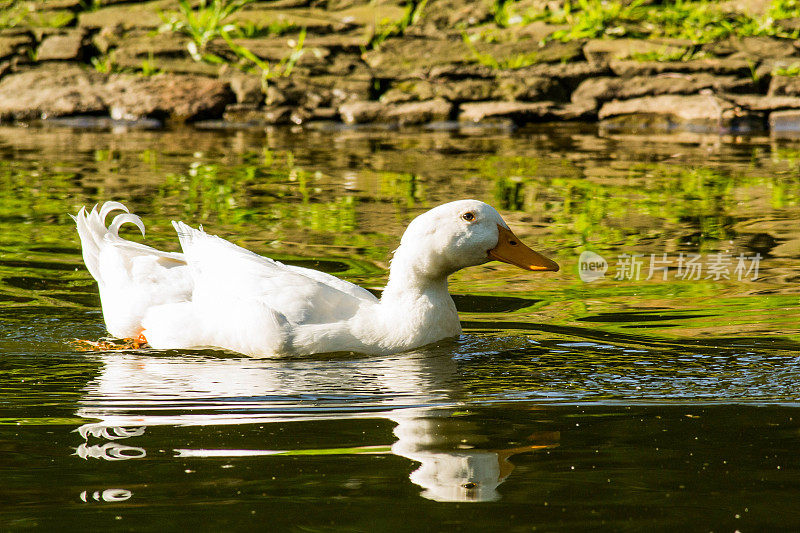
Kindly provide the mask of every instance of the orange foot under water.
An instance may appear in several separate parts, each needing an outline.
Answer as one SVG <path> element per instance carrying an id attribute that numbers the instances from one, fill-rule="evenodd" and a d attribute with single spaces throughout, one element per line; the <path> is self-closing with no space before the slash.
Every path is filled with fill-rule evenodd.
<path id="1" fill-rule="evenodd" d="M 109 339 L 94 341 L 79 339 L 75 339 L 71 342 L 77 349 L 85 351 L 129 350 L 134 349 L 139 349 L 148 347 L 147 341 L 143 333 L 136 338 L 116 339 Z"/>

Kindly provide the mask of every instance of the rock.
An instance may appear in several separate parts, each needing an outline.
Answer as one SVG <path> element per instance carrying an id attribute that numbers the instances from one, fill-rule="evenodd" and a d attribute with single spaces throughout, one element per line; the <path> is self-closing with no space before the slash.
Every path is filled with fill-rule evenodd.
<path id="1" fill-rule="evenodd" d="M 60 60 L 74 60 L 79 61 L 83 58 L 84 40 L 85 33 L 81 30 L 74 30 L 61 34 L 57 34 L 49 36 L 43 41 L 38 50 L 37 57 L 37 61 Z"/>
<path id="2" fill-rule="evenodd" d="M 773 75 L 770 81 L 769 89 L 767 94 L 770 96 L 782 96 L 786 95 L 791 96 L 800 96 L 800 77 L 794 76 L 785 76 Z"/>
<path id="3" fill-rule="evenodd" d="M 754 17 L 765 15 L 771 7 L 773 3 L 771 0 L 725 0 L 717 3 L 717 7 L 726 13 L 735 12 L 747 13 Z"/>
<path id="4" fill-rule="evenodd" d="M 348 124 L 355 124 L 385 122 L 397 123 L 401 125 L 418 124 L 449 119 L 453 109 L 453 105 L 440 97 L 432 100 L 388 105 L 380 102 L 368 101 L 357 101 L 345 103 L 339 106 L 339 114 L 344 122 Z"/>
<path id="5" fill-rule="evenodd" d="M 557 41 L 549 41 L 542 45 L 537 41 L 530 39 L 498 44 L 477 42 L 473 45 L 479 53 L 489 56 L 499 63 L 501 68 L 514 69 L 540 63 L 566 63 L 582 55 L 581 42 L 575 41 L 564 43 Z"/>
<path id="6" fill-rule="evenodd" d="M 113 52 L 113 62 L 118 67 L 139 70 L 146 61 L 153 67 L 170 73 L 185 74 L 192 74 L 208 76 L 216 76 L 227 66 L 194 61 L 190 56 L 187 49 L 188 37 L 175 33 L 159 33 L 152 36 L 149 31 L 144 33 L 133 31 L 131 35 L 127 34 L 123 37 L 117 37 L 116 48 Z M 106 33 L 112 40 L 116 34 L 113 30 Z M 114 43 L 108 43 L 110 47 Z"/>
<path id="7" fill-rule="evenodd" d="M 265 102 L 267 106 L 279 106 L 284 104 L 287 102 L 287 98 L 282 91 L 277 88 L 274 84 L 268 84 L 265 96 Z"/>
<path id="8" fill-rule="evenodd" d="M 369 68 L 362 62 L 359 56 L 352 54 L 341 53 L 334 56 L 332 61 L 329 61 L 322 65 L 321 72 L 317 75 L 325 74 L 342 77 L 349 79 L 360 79 L 364 80 L 372 78 Z"/>
<path id="9" fill-rule="evenodd" d="M 791 40 L 763 36 L 761 37 L 744 37 L 733 40 L 733 45 L 736 51 L 729 57 L 739 59 L 749 59 L 758 61 L 766 57 L 770 57 L 774 58 L 796 56 L 797 50 Z"/>
<path id="10" fill-rule="evenodd" d="M 72 11 L 64 9 L 59 10 L 41 10 L 26 18 L 25 23 L 34 33 L 43 31 L 46 32 L 59 28 L 63 28 L 73 26 L 75 15 Z"/>
<path id="11" fill-rule="evenodd" d="M 598 102 L 603 102 L 618 99 L 627 99 L 649 95 L 676 94 L 693 94 L 705 89 L 712 89 L 717 92 L 731 93 L 738 92 L 752 92 L 757 89 L 751 78 L 741 78 L 733 76 L 715 76 L 703 73 L 697 74 L 664 74 L 654 77 L 613 78 L 609 77 L 590 78 L 581 83 L 571 96 L 572 101 L 594 100 Z"/>
<path id="12" fill-rule="evenodd" d="M 504 102 L 495 101 L 491 102 L 484 102 L 463 104 L 460 108 L 459 122 L 479 122 L 509 119 L 515 123 L 538 122 L 544 121 L 554 118 L 554 104 L 550 102 L 527 103 L 521 102 Z"/>
<path id="13" fill-rule="evenodd" d="M 741 59 L 714 58 L 707 58 L 681 62 L 667 62 L 620 60 L 610 61 L 609 66 L 616 75 L 623 77 L 648 76 L 670 72 L 685 73 L 704 72 L 719 75 L 731 75 L 748 76 L 752 74 L 753 62 Z"/>
<path id="14" fill-rule="evenodd" d="M 558 107 L 554 107 L 552 111 L 556 119 L 561 120 L 577 121 L 582 120 L 584 121 L 597 119 L 597 109 L 593 102 L 585 101 L 583 102 L 568 103 Z"/>
<path id="15" fill-rule="evenodd" d="M 757 112 L 765 112 L 789 109 L 800 109 L 800 97 L 792 96 L 769 96 L 749 94 L 738 95 L 732 94 L 724 97 L 733 104 L 747 110 Z"/>
<path id="16" fill-rule="evenodd" d="M 325 15 L 330 19 L 332 18 L 342 24 L 353 26 L 370 27 L 382 21 L 400 21 L 405 15 L 405 7 L 399 2 L 362 2 L 352 7 L 339 11 L 324 11 Z"/>
<path id="17" fill-rule="evenodd" d="M 453 105 L 445 100 L 440 98 L 421 102 L 416 102 L 394 105 L 388 107 L 385 114 L 386 120 L 393 122 L 397 122 L 401 125 L 415 124 L 419 124 L 437 121 L 441 121 L 449 119 L 453 109 Z"/>
<path id="18" fill-rule="evenodd" d="M 244 124 L 267 124 L 264 114 L 264 110 L 257 105 L 237 103 L 227 105 L 222 116 L 223 120 L 231 123 Z"/>
<path id="19" fill-rule="evenodd" d="M 282 9 L 278 10 L 253 8 L 255 9 L 243 9 L 233 14 L 226 22 L 236 24 L 249 24 L 257 27 L 272 23 L 281 22 L 299 28 L 305 28 L 310 34 L 326 34 L 334 32 L 340 32 L 353 28 L 352 22 L 344 21 L 337 18 L 327 11 L 316 9 Z"/>
<path id="20" fill-rule="evenodd" d="M 738 59 L 749 59 L 759 61 L 768 57 L 774 58 L 789 57 L 795 55 L 797 51 L 792 40 L 762 36 L 758 37 L 738 37 L 732 36 L 728 38 L 703 45 L 702 50 L 716 56 L 727 56 Z"/>
<path id="21" fill-rule="evenodd" d="M 426 98 L 421 98 L 418 94 L 419 91 L 417 85 L 421 86 L 421 90 L 427 92 L 427 98 L 434 97 L 433 88 L 433 84 L 425 80 L 417 82 L 410 81 L 406 82 L 402 82 L 395 87 L 391 88 L 381 95 L 379 101 L 385 104 L 394 104 L 422 100 Z"/>
<path id="22" fill-rule="evenodd" d="M 354 101 L 347 102 L 339 106 L 338 111 L 344 123 L 351 124 L 356 124 L 376 122 L 386 112 L 386 105 L 379 102 L 371 101 Z"/>
<path id="23" fill-rule="evenodd" d="M 31 35 L 27 33 L 20 33 L 22 34 L 0 36 L 0 59 L 2 59 L 19 54 L 25 53 L 25 51 L 31 49 L 33 43 L 33 39 Z"/>
<path id="24" fill-rule="evenodd" d="M 349 101 L 364 101 L 369 99 L 372 85 L 370 80 L 361 80 L 348 77 L 344 79 L 336 76 L 315 76 L 309 77 L 293 75 L 286 78 L 277 78 L 269 82 L 269 87 L 274 88 L 273 93 L 268 89 L 268 104 L 283 104 L 299 106 L 309 108 L 320 107 L 337 107 L 342 103 Z"/>
<path id="25" fill-rule="evenodd" d="M 650 96 L 621 101 L 617 100 L 604 104 L 599 113 L 599 119 L 604 119 L 620 115 L 641 114 L 669 115 L 684 121 L 719 120 L 723 114 L 733 112 L 734 106 L 730 103 L 712 96 L 703 95 L 679 96 L 669 95 Z"/>
<path id="26" fill-rule="evenodd" d="M 786 19 L 780 19 L 775 21 L 775 24 L 782 29 L 790 32 L 795 31 L 800 31 L 800 18 L 788 18 Z"/>
<path id="27" fill-rule="evenodd" d="M 355 34 L 332 34 L 316 36 L 307 36 L 303 47 L 310 50 L 317 49 L 325 49 L 336 54 L 345 53 L 360 54 L 362 50 L 367 46 L 368 40 L 363 33 Z"/>
<path id="28" fill-rule="evenodd" d="M 431 85 L 434 96 L 445 98 L 452 102 L 463 102 L 480 101 L 496 99 L 502 99 L 500 87 L 497 80 L 493 79 L 467 79 L 463 80 L 451 80 L 441 82 Z M 426 98 L 423 95 L 421 99 Z"/>
<path id="29" fill-rule="evenodd" d="M 143 2 L 139 3 L 126 4 L 104 7 L 94 11 L 84 11 L 78 15 L 78 26 L 86 29 L 114 28 L 119 27 L 127 30 L 135 28 L 154 29 L 158 28 L 163 22 L 159 15 L 160 11 L 169 9 L 171 4 L 163 2 Z"/>
<path id="30" fill-rule="evenodd" d="M 495 71 L 484 65 L 472 64 L 451 63 L 433 66 L 426 72 L 428 79 L 445 78 L 452 79 L 495 78 Z"/>
<path id="31" fill-rule="evenodd" d="M 730 101 L 710 95 L 691 95 L 687 96 L 661 95 L 605 103 L 600 110 L 599 115 L 600 120 L 615 119 L 616 124 L 640 127 L 671 128 L 677 125 L 699 126 L 713 130 L 738 130 L 745 129 L 749 131 L 763 122 L 764 115 L 750 113 L 738 108 Z"/>
<path id="32" fill-rule="evenodd" d="M 468 2 L 461 0 L 440 0 L 428 4 L 422 14 L 422 20 L 431 23 L 437 28 L 447 30 L 455 27 L 460 23 L 472 26 L 491 19 L 496 8 L 493 0 L 475 0 Z"/>
<path id="33" fill-rule="evenodd" d="M 151 34 L 151 32 L 130 32 L 122 37 L 113 30 L 103 30 L 109 33 L 108 37 L 115 40 L 109 44 L 116 47 L 115 56 L 118 61 L 140 61 L 144 59 L 162 57 L 189 57 L 187 46 L 190 40 L 187 36 L 172 32 Z"/>
<path id="34" fill-rule="evenodd" d="M 30 2 L 36 10 L 70 9 L 77 10 L 84 6 L 80 5 L 86 1 L 84 0 L 36 0 L 34 2 Z"/>
<path id="35" fill-rule="evenodd" d="M 219 80 L 199 76 L 183 75 L 161 75 L 146 77 L 127 75 L 114 75 L 107 86 L 107 99 L 113 119 L 134 119 L 143 117 L 168 118 L 184 121 L 191 121 L 221 116 L 227 105 L 234 102 L 235 97 L 227 84 Z"/>
<path id="36" fill-rule="evenodd" d="M 770 131 L 774 136 L 781 137 L 796 137 L 800 136 L 800 109 L 795 109 L 791 110 L 776 111 L 769 114 L 769 123 Z"/>
<path id="37" fill-rule="evenodd" d="M 455 63 L 468 63 L 473 62 L 473 54 L 462 41 L 422 39 L 404 39 L 386 41 L 379 50 L 371 50 L 363 54 L 363 60 L 373 69 L 375 77 L 405 79 L 424 76 L 435 67 Z"/>
<path id="38" fill-rule="evenodd" d="M 238 103 L 243 104 L 260 104 L 264 102 L 265 96 L 260 77 L 253 75 L 248 75 L 240 72 L 236 72 L 229 77 L 228 81 L 231 89 L 235 95 Z"/>
<path id="39" fill-rule="evenodd" d="M 337 108 L 320 107 L 312 110 L 310 120 L 322 120 L 331 121 L 336 120 L 340 117 Z"/>
<path id="40" fill-rule="evenodd" d="M 543 21 L 534 21 L 521 25 L 513 25 L 505 29 L 513 34 L 515 39 L 524 38 L 532 39 L 537 42 L 545 41 L 550 35 L 556 31 L 565 30 L 569 30 L 570 26 L 566 24 L 560 25 L 549 24 Z"/>
<path id="41" fill-rule="evenodd" d="M 693 43 L 687 40 L 662 40 L 626 39 L 591 39 L 582 47 L 583 54 L 590 63 L 602 63 L 614 60 L 628 59 L 638 54 L 656 53 L 665 55 L 678 54 L 686 51 Z"/>
<path id="42" fill-rule="evenodd" d="M 558 81 L 561 86 L 571 91 L 575 89 L 579 83 L 588 78 L 611 75 L 612 73 L 608 66 L 604 64 L 596 64 L 585 62 L 576 62 L 574 63 L 552 64 L 533 65 L 533 66 L 515 71 L 515 75 L 522 76 L 535 76 L 542 77 Z"/>
<path id="43" fill-rule="evenodd" d="M 292 113 L 292 108 L 288 106 L 279 106 L 277 107 L 267 107 L 264 111 L 264 118 L 267 123 L 272 124 L 287 124 L 291 123 Z"/>
<path id="44" fill-rule="evenodd" d="M 127 35 L 118 39 L 117 47 L 113 52 L 113 61 L 118 67 L 139 70 L 146 61 L 154 67 L 167 72 L 183 74 L 194 74 L 208 76 L 217 76 L 227 66 L 194 61 L 190 56 L 187 49 L 188 37 L 175 33 L 161 33 L 153 35 L 148 32 L 143 33 L 133 32 L 132 36 Z M 112 32 L 108 34 L 112 36 L 116 34 Z"/>
<path id="45" fill-rule="evenodd" d="M 562 100 L 566 99 L 566 94 L 561 86 L 557 81 L 550 78 L 538 76 L 509 75 L 498 79 L 497 94 L 508 100 L 525 101 Z"/>
<path id="46" fill-rule="evenodd" d="M 419 80 L 421 81 L 409 80 L 397 83 L 379 99 L 385 104 L 440 98 L 456 103 L 498 100 L 534 101 L 559 99 L 564 97 L 564 93 L 558 82 L 547 78 L 535 76 L 517 76 L 510 74 L 498 79 L 439 79 L 435 81 Z"/>
<path id="47" fill-rule="evenodd" d="M 50 63 L 26 71 L 8 75 L 0 81 L 0 121 L 13 120 L 23 120 L 80 114 L 101 114 L 106 112 L 107 106 L 104 97 L 104 89 L 105 77 L 92 70 L 72 64 Z"/>
<path id="48" fill-rule="evenodd" d="M 233 41 L 236 45 L 244 47 L 260 59 L 268 61 L 273 65 L 282 60 L 290 56 L 293 52 L 292 39 L 285 37 L 278 38 L 238 39 Z M 327 65 L 329 57 L 331 53 L 327 48 L 317 47 L 312 49 L 309 45 L 304 45 L 304 52 L 296 64 L 309 67 Z M 224 51 L 228 49 L 228 45 L 221 40 L 214 42 L 219 49 Z"/>
<path id="49" fill-rule="evenodd" d="M 435 97 L 436 93 L 434 92 L 441 83 L 435 83 L 425 80 L 404 80 L 393 84 L 391 88 L 380 96 L 380 101 L 386 104 L 395 104 L 420 100 L 429 100 Z"/>
<path id="50" fill-rule="evenodd" d="M 756 79 L 763 80 L 768 84 L 772 76 L 782 69 L 789 70 L 793 70 L 800 66 L 800 58 L 786 57 L 781 58 L 762 58 L 757 66 L 753 75 Z"/>

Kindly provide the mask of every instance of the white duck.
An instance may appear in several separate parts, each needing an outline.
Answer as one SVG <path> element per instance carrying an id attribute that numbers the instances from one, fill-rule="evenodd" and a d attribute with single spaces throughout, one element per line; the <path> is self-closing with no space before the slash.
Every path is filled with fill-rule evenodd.
<path id="1" fill-rule="evenodd" d="M 99 211 L 82 208 L 75 218 L 87 269 L 98 282 L 105 321 L 109 334 L 121 338 L 138 338 L 159 349 L 218 347 L 250 355 L 285 355 L 343 351 L 377 354 L 403 351 L 460 334 L 460 322 L 446 283 L 449 275 L 463 268 L 497 259 L 532 271 L 557 271 L 559 265 L 521 243 L 493 207 L 477 200 L 462 200 L 441 205 L 413 219 L 392 259 L 388 282 L 380 299 L 361 287 L 319 271 L 282 264 L 180 222 L 173 222 L 184 253 L 165 252 L 118 237 L 119 226 L 130 221 L 145 235 L 142 220 L 119 202 L 106 202 Z M 106 215 L 113 210 L 124 210 L 106 227 Z"/>

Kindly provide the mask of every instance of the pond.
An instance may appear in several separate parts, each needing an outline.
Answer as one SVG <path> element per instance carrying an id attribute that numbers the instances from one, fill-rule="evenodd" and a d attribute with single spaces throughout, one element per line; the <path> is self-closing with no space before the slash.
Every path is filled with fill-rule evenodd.
<path id="1" fill-rule="evenodd" d="M 321 128 L 230 131 L 223 129 L 107 130 L 56 125 L 0 128 L 0 479 L 0 529 L 164 531 L 170 529 L 337 531 L 570 530 L 790 530 L 800 528 L 800 270 L 800 142 L 681 133 L 665 135 L 602 131 L 591 125 L 544 125 L 514 132 L 491 128 L 407 130 Z M 562 264 L 559 273 L 530 273 L 496 262 L 458 272 L 450 283 L 464 328 L 463 336 L 391 356 L 328 354 L 288 358 L 248 358 L 224 351 L 90 350 L 80 340 L 96 341 L 105 335 L 96 284 L 84 267 L 71 212 L 107 200 L 120 200 L 145 219 L 148 244 L 174 251 L 178 245 L 169 220 L 180 219 L 282 262 L 316 268 L 377 291 L 383 286 L 392 252 L 409 220 L 430 207 L 459 198 L 477 198 L 497 207 L 519 238 Z M 122 232 L 131 240 L 143 240 L 131 225 Z"/>

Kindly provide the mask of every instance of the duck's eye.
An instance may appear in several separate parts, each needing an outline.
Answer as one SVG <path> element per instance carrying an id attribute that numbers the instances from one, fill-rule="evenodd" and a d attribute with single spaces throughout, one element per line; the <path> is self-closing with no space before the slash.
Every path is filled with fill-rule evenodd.
<path id="1" fill-rule="evenodd" d="M 462 487 L 469 490 L 474 489 L 477 487 L 477 483 L 473 482 L 467 482 L 462 484 Z"/>
<path id="2" fill-rule="evenodd" d="M 475 217 L 474 213 L 470 212 L 467 212 L 463 214 L 462 213 L 461 218 L 464 220 L 469 222 L 474 221 Z"/>

